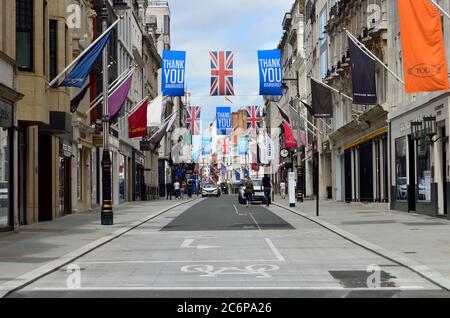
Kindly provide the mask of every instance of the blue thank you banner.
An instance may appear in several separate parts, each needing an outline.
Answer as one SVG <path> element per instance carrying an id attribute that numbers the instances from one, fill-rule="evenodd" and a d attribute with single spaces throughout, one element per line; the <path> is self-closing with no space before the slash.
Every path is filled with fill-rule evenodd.
<path id="1" fill-rule="evenodd" d="M 211 155 L 211 147 L 212 137 L 208 136 L 204 136 L 202 137 L 202 141 L 201 152 L 202 156 L 206 156 Z"/>
<path id="2" fill-rule="evenodd" d="M 258 60 L 260 79 L 260 95 L 282 95 L 282 71 L 281 50 L 265 50 L 263 51 L 258 51 Z"/>
<path id="3" fill-rule="evenodd" d="M 162 90 L 163 96 L 184 96 L 185 92 L 185 71 L 186 51 L 172 51 L 164 50 L 163 55 L 162 86 Z"/>
<path id="4" fill-rule="evenodd" d="M 246 136 L 241 136 L 243 137 L 239 137 L 238 144 L 238 155 L 247 155 L 248 153 L 248 137 Z"/>
<path id="5" fill-rule="evenodd" d="M 217 129 L 217 135 L 230 135 L 231 133 L 231 107 L 217 107 L 216 113 Z"/>

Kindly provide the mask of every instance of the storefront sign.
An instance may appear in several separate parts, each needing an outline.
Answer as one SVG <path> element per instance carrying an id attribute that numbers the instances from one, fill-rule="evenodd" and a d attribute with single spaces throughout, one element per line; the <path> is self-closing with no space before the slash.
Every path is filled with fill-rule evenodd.
<path id="1" fill-rule="evenodd" d="M 0 100 L 0 127 L 9 128 L 13 127 L 13 116 L 12 105 Z"/>
<path id="2" fill-rule="evenodd" d="M 61 144 L 61 154 L 65 157 L 71 157 L 73 153 L 72 146 L 68 144 L 63 141 Z"/>

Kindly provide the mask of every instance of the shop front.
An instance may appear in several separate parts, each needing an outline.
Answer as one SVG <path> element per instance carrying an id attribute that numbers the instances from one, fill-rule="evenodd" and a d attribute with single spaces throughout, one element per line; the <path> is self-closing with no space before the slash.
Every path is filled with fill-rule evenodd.
<path id="1" fill-rule="evenodd" d="M 13 140 L 13 104 L 10 103 L 0 98 L 0 231 L 4 229 L 10 229 L 13 224 L 13 217 L 12 213 L 13 209 L 13 185 L 12 178 L 13 174 L 12 170 L 13 156 L 12 148 Z"/>
<path id="2" fill-rule="evenodd" d="M 391 209 L 407 212 L 413 212 L 435 216 L 440 215 L 446 215 L 448 211 L 448 188 L 447 175 L 448 165 L 447 161 L 448 133 L 447 129 L 449 124 L 448 113 L 448 96 L 411 110 L 391 119 L 390 129 L 391 133 L 391 172 L 392 176 L 391 193 Z"/>

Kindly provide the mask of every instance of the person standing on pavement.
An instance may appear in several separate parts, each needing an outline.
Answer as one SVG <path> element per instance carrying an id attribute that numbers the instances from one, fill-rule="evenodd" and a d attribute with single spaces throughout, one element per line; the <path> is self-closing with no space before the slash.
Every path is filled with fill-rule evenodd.
<path id="1" fill-rule="evenodd" d="M 270 178 L 269 175 L 266 174 L 263 179 L 262 182 L 263 187 L 264 191 L 265 201 L 267 207 L 269 207 L 270 203 L 271 203 L 271 199 L 272 183 Z"/>
<path id="2" fill-rule="evenodd" d="M 177 179 L 176 182 L 174 184 L 175 196 L 178 201 L 180 197 L 180 184 Z"/>
<path id="3" fill-rule="evenodd" d="M 188 180 L 187 186 L 187 190 L 188 198 L 190 199 L 192 198 L 193 188 L 193 184 L 192 180 Z"/>
<path id="4" fill-rule="evenodd" d="M 280 193 L 282 198 L 285 199 L 286 197 L 286 184 L 284 180 L 282 180 L 282 182 L 280 184 Z"/>
<path id="5" fill-rule="evenodd" d="M 253 193 L 254 191 L 253 182 L 249 177 L 245 182 L 245 193 L 246 201 L 246 205 L 248 208 L 250 204 L 251 206 Z"/>
<path id="6" fill-rule="evenodd" d="M 166 184 L 166 191 L 167 193 L 166 200 L 169 200 L 169 197 L 171 201 L 172 200 L 173 190 L 173 186 L 170 182 Z"/>

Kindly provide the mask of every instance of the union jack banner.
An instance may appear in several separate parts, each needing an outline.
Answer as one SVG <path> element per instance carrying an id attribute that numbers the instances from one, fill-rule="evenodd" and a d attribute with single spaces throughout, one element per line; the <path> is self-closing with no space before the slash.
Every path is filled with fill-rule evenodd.
<path id="1" fill-rule="evenodd" d="M 261 111 L 260 112 L 261 108 L 260 106 L 248 106 L 246 107 L 247 115 L 247 120 L 246 118 L 248 133 L 252 135 L 253 135 L 257 133 L 261 127 L 262 120 L 260 115 Z"/>
<path id="2" fill-rule="evenodd" d="M 231 153 L 230 150 L 230 146 L 229 139 L 226 137 L 224 137 L 222 143 L 222 151 L 223 155 L 226 155 Z"/>
<path id="3" fill-rule="evenodd" d="M 188 107 L 187 106 L 185 119 L 186 127 L 191 133 L 192 137 L 194 135 L 199 135 L 201 132 L 201 127 L 200 129 L 201 121 L 201 107 L 195 106 L 191 106 L 193 107 Z"/>
<path id="4" fill-rule="evenodd" d="M 210 96 L 234 96 L 233 79 L 233 65 L 234 53 L 231 51 L 209 51 L 211 62 L 211 85 Z"/>

